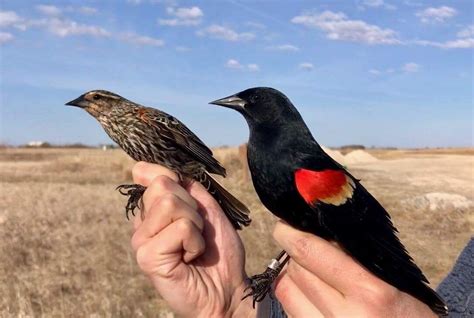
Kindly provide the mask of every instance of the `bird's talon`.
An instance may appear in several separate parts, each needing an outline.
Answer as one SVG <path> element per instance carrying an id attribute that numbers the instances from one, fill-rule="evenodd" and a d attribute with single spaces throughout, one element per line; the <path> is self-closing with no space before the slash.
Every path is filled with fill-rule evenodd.
<path id="1" fill-rule="evenodd" d="M 146 189 L 144 186 L 136 184 L 131 184 L 127 185 L 121 185 L 116 188 L 119 192 L 121 194 L 125 196 L 129 196 L 128 201 L 125 208 L 126 216 L 127 220 L 129 220 L 129 212 L 135 217 L 135 209 L 137 208 L 141 210 L 143 205 L 142 197 Z"/>
<path id="2" fill-rule="evenodd" d="M 247 297 L 252 296 L 253 298 L 253 307 L 255 308 L 256 303 L 262 301 L 266 296 L 266 295 L 270 293 L 272 284 L 278 275 L 280 271 L 280 266 L 275 269 L 269 267 L 261 274 L 255 275 L 250 278 L 250 285 L 245 288 L 244 293 L 250 290 L 249 293 L 245 294 L 242 300 L 246 299 Z"/>

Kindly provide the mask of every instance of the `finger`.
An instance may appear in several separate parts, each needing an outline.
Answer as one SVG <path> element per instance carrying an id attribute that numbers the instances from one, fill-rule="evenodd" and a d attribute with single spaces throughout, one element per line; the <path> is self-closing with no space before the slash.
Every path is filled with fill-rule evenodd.
<path id="1" fill-rule="evenodd" d="M 291 260 L 287 268 L 287 274 L 309 301 L 316 307 L 317 307 L 324 316 L 333 316 L 334 312 L 342 306 L 344 306 L 344 296 L 339 291 L 335 289 L 294 261 Z"/>
<path id="2" fill-rule="evenodd" d="M 160 175 L 165 175 L 177 182 L 179 182 L 179 178 L 176 173 L 160 165 L 148 163 L 142 161 L 135 164 L 132 170 L 132 172 L 134 183 L 140 184 L 144 186 L 148 186 L 153 180 L 155 178 Z"/>
<path id="3" fill-rule="evenodd" d="M 320 311 L 309 301 L 303 293 L 298 287 L 296 283 L 284 272 L 280 276 L 280 278 L 276 281 L 275 288 L 275 295 L 283 307 L 287 315 L 291 317 L 324 317 Z"/>
<path id="4" fill-rule="evenodd" d="M 153 237 L 170 224 L 184 218 L 192 223 L 201 233 L 204 227 L 204 222 L 201 216 L 196 211 L 180 198 L 173 193 L 168 193 L 156 200 L 145 219 L 135 232 L 131 240 L 132 246 L 135 251 L 142 245 Z"/>
<path id="5" fill-rule="evenodd" d="M 179 219 L 169 225 L 146 243 L 139 247 L 136 255 L 138 264 L 144 273 L 153 276 L 157 276 L 167 279 L 180 279 L 179 275 L 183 272 L 183 262 L 190 262 L 204 252 L 205 248 L 205 243 L 200 231 L 189 219 Z"/>
<path id="6" fill-rule="evenodd" d="M 160 175 L 155 177 L 148 187 L 143 196 L 144 210 L 146 215 L 151 207 L 154 203 L 156 199 L 171 193 L 175 195 L 185 202 L 194 209 L 199 208 L 196 202 L 187 191 L 174 180 L 166 175 Z"/>
<path id="7" fill-rule="evenodd" d="M 198 212 L 207 220 L 215 226 L 219 226 L 224 225 L 221 223 L 227 223 L 231 226 L 220 206 L 215 199 L 205 188 L 201 183 L 191 180 L 190 184 L 187 184 L 186 188 L 190 195 L 196 200 L 199 207 Z"/>
<path id="8" fill-rule="evenodd" d="M 306 232 L 299 231 L 280 221 L 278 221 L 273 234 L 275 239 L 278 243 L 291 257 L 297 263 L 321 279 L 325 282 L 345 295 L 350 294 L 358 293 L 361 286 L 369 289 L 373 286 L 379 286 L 381 281 L 369 272 L 343 251 L 327 241 L 321 238 Z"/>

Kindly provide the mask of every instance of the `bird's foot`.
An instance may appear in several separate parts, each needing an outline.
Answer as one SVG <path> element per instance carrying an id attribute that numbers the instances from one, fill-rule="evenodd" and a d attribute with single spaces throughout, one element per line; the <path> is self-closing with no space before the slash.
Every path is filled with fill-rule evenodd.
<path id="1" fill-rule="evenodd" d="M 248 292 L 242 299 L 242 300 L 252 295 L 253 301 L 253 308 L 255 308 L 256 302 L 260 302 L 270 293 L 272 284 L 278 276 L 280 272 L 284 265 L 274 258 L 270 263 L 267 268 L 262 274 L 258 274 L 253 276 L 249 278 L 251 284 L 243 292 Z"/>
<path id="2" fill-rule="evenodd" d="M 143 195 L 146 189 L 147 188 L 143 186 L 138 184 L 124 184 L 126 185 L 121 185 L 116 188 L 122 195 L 129 197 L 125 209 L 127 220 L 129 220 L 129 213 L 135 216 L 134 210 L 137 208 L 141 210 L 141 215 L 143 220 Z"/>

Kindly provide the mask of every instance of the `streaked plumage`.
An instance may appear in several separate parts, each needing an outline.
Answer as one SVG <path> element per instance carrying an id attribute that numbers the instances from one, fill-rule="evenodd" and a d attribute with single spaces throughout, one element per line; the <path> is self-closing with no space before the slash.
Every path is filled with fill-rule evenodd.
<path id="1" fill-rule="evenodd" d="M 83 108 L 98 120 L 108 135 L 129 155 L 135 160 L 161 164 L 176 172 L 182 180 L 193 179 L 202 183 L 221 205 L 224 211 L 234 227 L 238 229 L 249 224 L 248 209 L 214 180 L 208 173 L 220 175 L 225 177 L 226 171 L 214 157 L 211 150 L 193 133 L 182 123 L 171 115 L 156 109 L 140 105 L 111 92 L 100 90 L 93 90 L 66 104 Z M 132 212 L 145 189 L 128 185 L 120 187 L 121 193 L 129 195 L 131 200 L 127 206 L 127 218 L 128 210 Z M 136 191 L 142 192 L 137 194 Z"/>

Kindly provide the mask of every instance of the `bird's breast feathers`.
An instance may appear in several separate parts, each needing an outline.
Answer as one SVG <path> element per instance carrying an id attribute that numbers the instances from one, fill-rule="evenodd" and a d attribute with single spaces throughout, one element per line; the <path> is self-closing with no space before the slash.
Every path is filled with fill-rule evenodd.
<path id="1" fill-rule="evenodd" d="M 294 174 L 296 186 L 299 193 L 308 204 L 315 205 L 320 202 L 337 206 L 344 204 L 350 199 L 351 199 L 356 185 L 350 176 L 339 170 L 333 170 L 329 169 L 320 171 L 316 171 L 305 169 L 297 169 Z"/>

